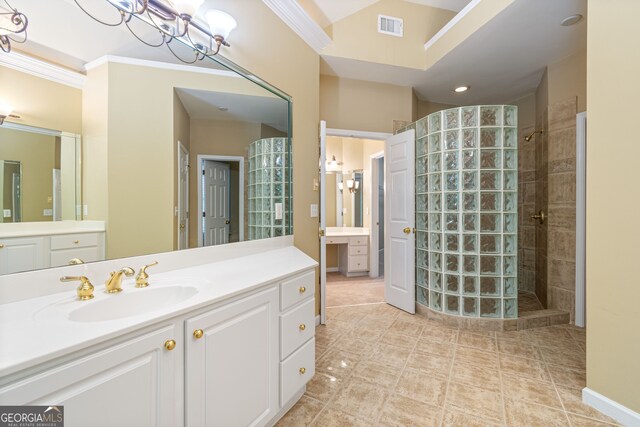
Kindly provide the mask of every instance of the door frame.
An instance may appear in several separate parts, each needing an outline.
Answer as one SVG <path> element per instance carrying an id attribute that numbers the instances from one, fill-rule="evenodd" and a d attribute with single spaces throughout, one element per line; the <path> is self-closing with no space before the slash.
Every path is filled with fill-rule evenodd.
<path id="1" fill-rule="evenodd" d="M 586 152 L 587 136 L 586 132 L 587 126 L 587 112 L 582 112 L 577 114 L 576 119 L 576 263 L 575 278 L 576 282 L 575 303 L 575 325 L 581 327 L 586 327 Z"/>
<path id="2" fill-rule="evenodd" d="M 241 225 L 239 228 L 239 241 L 244 241 L 244 166 L 245 158 L 241 156 L 205 155 L 197 154 L 198 174 L 197 186 L 198 190 L 198 216 L 202 211 L 203 206 L 202 193 L 202 180 L 200 178 L 204 169 L 204 161 L 207 160 L 225 162 L 235 162 L 239 163 L 239 183 L 238 181 L 239 205 L 238 220 Z M 202 234 L 202 222 L 199 215 L 197 223 L 198 223 L 198 247 L 202 247 L 203 243 Z"/>
<path id="3" fill-rule="evenodd" d="M 367 139 L 380 140 L 384 141 L 392 135 L 392 133 L 376 132 L 331 128 L 326 128 L 326 136 L 347 137 L 363 139 Z M 320 273 L 320 323 L 325 325 L 326 321 L 326 271 L 325 274 Z M 320 252 L 321 259 L 326 259 L 326 244 L 322 244 L 322 239 L 321 237 Z M 326 200 L 325 203 L 321 203 L 319 215 L 326 220 Z M 326 188 L 326 178 L 324 181 L 319 184 L 325 188 Z M 320 153 L 320 158 L 324 157 L 326 160 L 326 152 L 324 153 Z"/>
<path id="4" fill-rule="evenodd" d="M 384 174 L 384 170 L 380 171 L 377 164 L 380 158 L 384 159 L 384 150 L 370 155 L 371 178 L 372 182 L 371 188 L 370 205 L 371 220 L 370 229 L 370 243 L 369 278 L 377 278 L 379 275 L 379 226 L 374 224 L 379 221 L 379 205 L 378 201 L 379 197 L 379 191 L 377 183 L 379 178 L 380 173 Z"/>
<path id="5" fill-rule="evenodd" d="M 178 139 L 177 143 L 178 157 L 177 155 L 178 167 L 177 212 L 177 225 L 176 230 L 178 249 L 189 249 L 189 204 L 190 164 L 189 160 L 190 152 L 182 142 Z M 186 198 L 186 206 L 181 206 L 181 195 L 180 174 L 181 158 L 186 154 L 187 160 L 187 167 Z M 180 248 L 180 218 L 182 209 L 186 209 L 186 221 L 185 225 L 186 241 L 186 248 Z"/>

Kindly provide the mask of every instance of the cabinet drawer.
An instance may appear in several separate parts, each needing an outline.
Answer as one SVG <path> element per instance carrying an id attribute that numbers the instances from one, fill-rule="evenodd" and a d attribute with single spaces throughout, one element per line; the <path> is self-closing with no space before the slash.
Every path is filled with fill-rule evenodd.
<path id="1" fill-rule="evenodd" d="M 348 269 L 351 273 L 351 271 L 368 271 L 368 256 L 364 255 L 357 255 L 355 256 L 349 256 L 348 263 Z"/>
<path id="2" fill-rule="evenodd" d="M 284 405 L 315 375 L 315 340 L 311 339 L 302 347 L 279 365 L 281 365 L 280 374 L 280 407 Z"/>
<path id="3" fill-rule="evenodd" d="M 65 249 L 69 249 L 77 247 L 84 247 L 97 246 L 99 242 L 98 234 L 94 233 L 83 233 L 79 234 L 56 235 L 51 236 L 51 250 Z"/>
<path id="4" fill-rule="evenodd" d="M 359 255 L 368 255 L 368 246 L 357 246 L 349 245 L 349 254 L 350 256 Z"/>
<path id="5" fill-rule="evenodd" d="M 348 238 L 346 237 L 327 237 L 326 240 L 326 244 L 347 244 L 348 242 Z"/>
<path id="6" fill-rule="evenodd" d="M 370 236 L 359 236 L 357 237 L 350 237 L 349 240 L 349 244 L 353 246 L 357 246 L 368 245 L 369 237 Z"/>
<path id="7" fill-rule="evenodd" d="M 309 272 L 285 281 L 281 283 L 280 290 L 280 309 L 283 311 L 297 303 L 313 296 L 315 291 L 315 271 L 309 271 Z"/>
<path id="8" fill-rule="evenodd" d="M 58 250 L 50 252 L 50 267 L 52 267 L 68 265 L 70 260 L 74 258 L 82 259 L 85 262 L 90 262 L 104 260 L 99 247 L 85 247 L 83 248 L 77 248 L 61 250 Z"/>
<path id="9" fill-rule="evenodd" d="M 315 301 L 312 299 L 280 316 L 281 355 L 281 359 L 285 359 L 297 348 L 310 338 L 314 336 L 315 330 L 315 321 L 314 316 L 315 310 Z"/>

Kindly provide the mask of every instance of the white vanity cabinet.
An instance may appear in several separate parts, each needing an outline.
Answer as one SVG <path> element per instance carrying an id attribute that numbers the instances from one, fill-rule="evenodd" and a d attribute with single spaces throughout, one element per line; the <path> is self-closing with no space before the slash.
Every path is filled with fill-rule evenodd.
<path id="1" fill-rule="evenodd" d="M 182 424 L 181 412 L 175 403 L 180 397 L 178 385 L 182 348 L 178 346 L 170 352 L 165 347 L 165 342 L 171 340 L 180 341 L 181 329 L 172 323 L 130 339 L 116 343 L 96 352 L 63 363 L 0 388 L 0 405 L 64 405 L 66 427 L 156 426 L 174 427 Z"/>
<path id="2" fill-rule="evenodd" d="M 91 262 L 105 259 L 105 254 L 104 233 L 75 233 L 73 234 L 55 235 L 50 237 L 49 267 L 68 265 L 70 260 L 77 257 L 85 262 Z"/>
<path id="3" fill-rule="evenodd" d="M 186 321 L 185 388 L 185 422 L 188 427 L 209 426 L 263 426 L 278 413 L 278 323 L 278 289 L 276 284 L 255 294 L 223 305 Z"/>
<path id="4" fill-rule="evenodd" d="M 0 239 L 0 274 L 10 274 L 18 272 L 34 270 L 47 267 L 48 263 L 45 254 L 45 237 L 18 237 L 16 238 L 10 238 Z"/>

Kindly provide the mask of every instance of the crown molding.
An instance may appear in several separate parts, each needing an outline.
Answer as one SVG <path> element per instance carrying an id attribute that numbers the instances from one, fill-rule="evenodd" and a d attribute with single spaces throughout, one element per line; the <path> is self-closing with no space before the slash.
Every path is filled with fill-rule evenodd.
<path id="1" fill-rule="evenodd" d="M 95 60 L 85 64 L 85 70 L 89 71 L 102 65 L 108 63 L 118 63 L 122 64 L 177 71 L 182 71 L 228 77 L 240 78 L 242 76 L 235 72 L 227 70 L 222 70 L 199 67 L 190 65 L 176 64 L 164 62 L 148 60 L 126 57 L 109 55 L 105 55 Z"/>
<path id="2" fill-rule="evenodd" d="M 0 55 L 0 65 L 25 73 L 61 84 L 79 89 L 83 88 L 86 80 L 86 76 L 80 73 L 69 70 L 52 64 L 14 51 L 8 54 Z"/>
<path id="3" fill-rule="evenodd" d="M 305 42 L 318 53 L 331 43 L 331 39 L 325 32 L 309 15 L 296 0 L 263 0 L 264 3 Z"/>

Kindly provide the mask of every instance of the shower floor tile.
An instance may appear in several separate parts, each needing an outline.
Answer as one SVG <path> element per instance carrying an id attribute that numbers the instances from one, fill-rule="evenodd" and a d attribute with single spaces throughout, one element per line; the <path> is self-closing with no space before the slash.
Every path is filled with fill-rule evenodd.
<path id="1" fill-rule="evenodd" d="M 579 398 L 585 380 L 584 357 L 584 329 L 568 325 L 558 325 L 529 330 L 480 334 L 469 332 L 418 316 L 411 316 L 384 303 L 327 308 L 327 324 L 316 328 L 318 342 L 322 341 L 322 351 L 317 354 L 317 373 L 307 387 L 306 394 L 277 425 L 302 427 L 351 426 L 489 426 L 542 425 L 546 426 L 593 425 L 618 425 L 615 421 L 584 405 Z M 328 367 L 340 366 L 339 372 Z"/>

